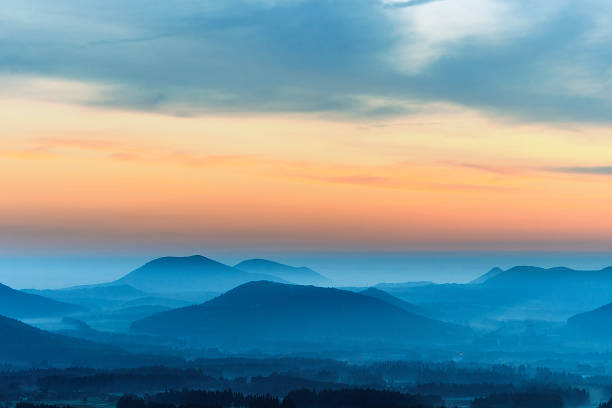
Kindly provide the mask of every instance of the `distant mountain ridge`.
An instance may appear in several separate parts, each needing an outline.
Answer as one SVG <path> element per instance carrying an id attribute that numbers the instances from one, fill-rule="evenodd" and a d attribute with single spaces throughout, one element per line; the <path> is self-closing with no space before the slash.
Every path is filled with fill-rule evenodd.
<path id="1" fill-rule="evenodd" d="M 366 289 L 359 292 L 361 294 L 373 297 L 398 307 L 408 312 L 421 316 L 431 318 L 438 318 L 439 313 L 435 312 L 411 303 L 404 300 L 396 297 L 386 292 L 375 287 L 370 288 Z"/>
<path id="2" fill-rule="evenodd" d="M 47 289 L 43 290 L 29 289 L 23 291 L 34 295 L 35 294 L 53 299 L 58 301 L 65 302 L 82 306 L 90 310 L 106 310 L 120 307 L 124 303 L 135 299 L 149 297 L 150 295 L 129 285 L 123 284 L 103 284 L 101 285 L 88 285 L 78 286 L 60 289 Z"/>
<path id="3" fill-rule="evenodd" d="M 422 307 L 436 311 L 442 311 L 449 314 L 453 321 L 473 321 L 491 319 L 511 320 L 530 319 L 544 319 L 556 321 L 564 321 L 575 314 L 598 307 L 612 301 L 612 266 L 597 270 L 576 270 L 564 267 L 546 268 L 527 266 L 517 266 L 506 270 L 495 268 L 467 284 L 443 284 L 414 287 L 390 287 L 386 290 L 393 295 Z"/>
<path id="4" fill-rule="evenodd" d="M 0 283 L 0 315 L 7 316 L 13 318 L 30 318 L 60 316 L 78 312 L 83 310 L 82 307 L 72 304 L 58 301 L 41 296 L 27 293 L 13 289 Z"/>
<path id="5" fill-rule="evenodd" d="M 505 271 L 498 267 L 494 267 L 488 272 L 469 282 L 471 284 L 480 284 L 484 283 L 488 280 L 493 278 L 503 273 Z"/>
<path id="6" fill-rule="evenodd" d="M 89 285 L 57 289 L 24 289 L 23 292 L 39 295 L 58 300 L 70 301 L 70 299 L 79 298 L 90 298 L 94 297 L 118 300 L 129 299 L 146 296 L 148 294 L 129 285 Z"/>
<path id="7" fill-rule="evenodd" d="M 133 323 L 132 328 L 135 332 L 154 334 L 172 333 L 177 336 L 184 336 L 196 338 L 209 344 L 254 347 L 271 343 L 309 342 L 360 342 L 373 341 L 391 343 L 409 344 L 413 341 L 427 339 L 432 342 L 463 341 L 472 334 L 469 329 L 416 315 L 373 297 L 338 289 L 276 283 L 267 281 L 257 281 L 241 285 L 214 299 L 200 305 L 187 307 L 157 314 Z"/>
<path id="8" fill-rule="evenodd" d="M 544 284 L 557 285 L 563 282 L 575 282 L 581 284 L 593 282 L 603 282 L 612 284 L 612 267 L 608 267 L 598 270 L 578 270 L 565 267 L 559 267 L 547 268 L 528 266 L 516 266 L 506 270 L 496 268 L 476 280 L 482 280 L 482 284 L 491 286 L 496 285 L 513 284 L 518 283 L 523 284 L 526 282 L 537 284 Z"/>
<path id="9" fill-rule="evenodd" d="M 275 276 L 289 282 L 297 284 L 310 284 L 322 286 L 330 283 L 329 279 L 307 267 L 295 267 L 264 259 L 250 259 L 241 262 L 233 267 L 250 273 L 267 274 Z"/>
<path id="10" fill-rule="evenodd" d="M 0 362 L 7 362 L 13 364 L 30 366 L 44 364 L 59 367 L 68 367 L 83 366 L 98 367 L 139 366 L 168 360 L 168 358 L 160 358 L 131 354 L 114 347 L 91 342 L 53 333 L 38 329 L 13 319 L 0 315 Z"/>
<path id="11" fill-rule="evenodd" d="M 594 310 L 575 315 L 568 319 L 567 324 L 570 329 L 576 330 L 587 336 L 604 337 L 608 339 L 612 338 L 612 303 L 608 303 Z"/>
<path id="12" fill-rule="evenodd" d="M 389 289 L 399 289 L 419 287 L 431 285 L 435 285 L 435 283 L 430 281 L 408 281 L 410 282 L 391 283 L 387 282 L 383 282 L 377 283 L 374 287 L 381 290 L 385 291 Z"/>
<path id="13" fill-rule="evenodd" d="M 199 255 L 184 257 L 164 257 L 153 260 L 140 267 L 112 283 L 117 284 L 127 284 L 145 292 L 156 293 L 166 293 L 195 291 L 222 292 L 249 281 L 265 279 L 284 283 L 284 280 L 273 275 L 246 272 Z"/>

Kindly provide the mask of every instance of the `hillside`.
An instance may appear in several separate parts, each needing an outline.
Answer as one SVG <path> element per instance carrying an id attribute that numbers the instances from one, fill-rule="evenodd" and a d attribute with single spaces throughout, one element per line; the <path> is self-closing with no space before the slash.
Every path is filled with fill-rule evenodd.
<path id="1" fill-rule="evenodd" d="M 254 347 L 272 343 L 291 343 L 320 342 L 325 343 L 372 342 L 407 345 L 423 341 L 450 343 L 463 341 L 472 334 L 469 329 L 418 316 L 375 298 L 357 293 L 331 288 L 282 284 L 264 281 L 246 283 L 204 304 L 157 314 L 135 322 L 132 326 L 134 332 L 192 337 L 210 345 Z"/>
<path id="2" fill-rule="evenodd" d="M 388 287 L 386 291 L 401 299 L 425 308 L 439 312 L 457 322 L 469 321 L 474 322 L 490 319 L 505 320 L 521 320 L 525 319 L 546 320 L 561 322 L 578 313 L 598 307 L 611 301 L 612 285 L 612 268 L 591 271 L 585 270 L 576 270 L 564 267 L 546 268 L 527 266 L 519 266 L 504 270 L 495 268 L 468 284 L 437 284 L 418 287 Z"/>
<path id="3" fill-rule="evenodd" d="M 329 279 L 307 267 L 295 267 L 264 259 L 250 259 L 239 263 L 233 268 L 252 273 L 273 275 L 286 281 L 298 284 L 308 284 L 324 286 L 330 283 Z"/>
<path id="4" fill-rule="evenodd" d="M 113 347 L 48 332 L 41 330 L 4 316 L 0 316 L 0 362 L 30 366 L 49 365 L 61 367 L 70 366 L 112 367 L 127 366 L 136 366 L 158 362 L 169 361 L 165 358 L 158 359 L 153 357 L 130 354 L 119 349 Z"/>
<path id="5" fill-rule="evenodd" d="M 275 281 L 284 281 L 281 279 L 271 275 L 246 272 L 199 255 L 185 257 L 166 257 L 153 260 L 114 282 L 114 284 L 122 284 L 129 285 L 146 292 L 155 293 L 168 293 L 205 291 L 210 292 L 222 292 L 249 281 L 265 279 Z"/>
<path id="6" fill-rule="evenodd" d="M 488 278 L 483 281 L 482 284 L 489 287 L 500 286 L 518 286 L 523 287 L 527 284 L 531 287 L 551 287 L 571 289 L 571 286 L 578 285 L 579 287 L 592 286 L 593 284 L 602 285 L 612 288 L 612 267 L 608 267 L 600 270 L 576 270 L 564 267 L 544 268 L 529 266 L 518 266 L 502 271 L 497 271 Z"/>
<path id="7" fill-rule="evenodd" d="M 100 298 L 126 300 L 133 299 L 147 295 L 145 292 L 136 289 L 129 285 L 86 285 L 84 286 L 78 286 L 60 289 L 47 289 L 41 290 L 29 289 L 24 291 L 31 293 L 56 299 L 85 298 Z"/>
<path id="8" fill-rule="evenodd" d="M 612 337 L 612 303 L 608 303 L 608 304 L 591 311 L 578 314 L 569 318 L 567 324 L 568 328 L 588 336 L 603 337 Z"/>
<path id="9" fill-rule="evenodd" d="M 401 309 L 414 314 L 431 318 L 436 318 L 439 313 L 437 313 L 422 307 L 416 305 L 396 297 L 382 290 L 373 287 L 360 291 L 361 294 L 373 297 L 380 300 L 393 305 Z"/>
<path id="10" fill-rule="evenodd" d="M 0 284 L 0 315 L 16 318 L 31 318 L 60 316 L 77 312 L 82 311 L 82 307 L 72 304 L 58 301 L 41 296 L 22 292 L 11 288 L 5 285 Z"/>
<path id="11" fill-rule="evenodd" d="M 100 309 L 116 307 L 124 302 L 149 296 L 146 293 L 136 289 L 132 286 L 119 284 L 121 285 L 91 285 L 71 287 L 62 289 L 50 289 L 42 290 L 28 289 L 23 291 L 31 294 L 35 294 L 59 301 L 77 304 L 92 309 Z"/>
<path id="12" fill-rule="evenodd" d="M 471 284 L 481 284 L 505 272 L 502 269 L 498 267 L 494 267 L 488 272 L 469 282 Z"/>

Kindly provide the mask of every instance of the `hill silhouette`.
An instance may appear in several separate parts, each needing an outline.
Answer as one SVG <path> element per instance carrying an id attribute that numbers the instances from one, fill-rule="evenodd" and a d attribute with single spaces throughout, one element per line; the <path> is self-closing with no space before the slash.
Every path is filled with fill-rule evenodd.
<path id="1" fill-rule="evenodd" d="M 11 288 L 0 283 L 0 315 L 16 318 L 30 318 L 60 316 L 78 312 L 83 310 L 80 306 L 51 299 L 38 295 L 25 293 Z"/>
<path id="2" fill-rule="evenodd" d="M 199 255 L 184 257 L 167 257 L 159 258 L 149 262 L 114 282 L 114 284 L 127 284 L 145 292 L 160 293 L 195 292 L 195 291 L 222 292 L 249 281 L 264 279 L 275 281 L 284 281 L 277 277 L 265 274 L 258 274 L 246 272 Z"/>
<path id="3" fill-rule="evenodd" d="M 564 288 L 571 289 L 571 286 L 577 285 L 581 287 L 597 285 L 604 285 L 612 289 L 612 267 L 608 267 L 600 270 L 579 270 L 563 267 L 545 268 L 529 266 L 517 266 L 504 271 L 497 271 L 488 278 L 483 280 L 482 284 L 488 287 L 502 286 L 507 287 L 521 287 L 526 290 L 525 285 L 529 285 L 530 288 L 540 288 L 544 287 L 553 288 Z M 491 274 L 494 270 L 483 276 Z"/>
<path id="4" fill-rule="evenodd" d="M 502 269 L 498 267 L 494 267 L 488 272 L 469 282 L 471 284 L 481 284 L 505 272 Z"/>
<path id="5" fill-rule="evenodd" d="M 612 303 L 609 303 L 594 310 L 578 314 L 569 318 L 567 324 L 568 328 L 572 329 L 588 336 L 603 337 L 609 338 L 612 337 Z"/>
<path id="6" fill-rule="evenodd" d="M 506 270 L 495 268 L 468 284 L 436 284 L 417 287 L 390 287 L 385 290 L 395 296 L 425 308 L 441 313 L 456 322 L 470 321 L 475 322 L 489 319 L 508 320 L 532 319 L 557 321 L 561 322 L 578 313 L 596 308 L 611 301 L 612 285 L 612 267 L 599 270 L 576 270 L 564 267 L 544 268 L 529 266 L 517 266 Z"/>
<path id="7" fill-rule="evenodd" d="M 384 291 L 374 287 L 371 287 L 358 293 L 376 298 L 385 302 L 393 305 L 401 309 L 414 314 L 431 318 L 436 318 L 438 313 L 419 306 L 406 301 L 396 297 Z"/>
<path id="8" fill-rule="evenodd" d="M 136 366 L 165 361 L 169 359 L 138 355 L 134 355 L 113 347 L 48 332 L 28 325 L 21 322 L 4 316 L 0 316 L 0 361 L 11 364 L 32 366 L 49 365 L 60 367 L 75 366 L 107 367 Z"/>
<path id="9" fill-rule="evenodd" d="M 47 289 L 41 290 L 31 289 L 23 290 L 29 293 L 36 294 L 59 300 L 75 298 L 100 298 L 111 299 L 128 300 L 146 296 L 146 293 L 129 285 L 85 285 L 83 286 L 77 286 L 59 289 Z"/>
<path id="10" fill-rule="evenodd" d="M 59 301 L 80 305 L 92 309 L 100 309 L 111 308 L 131 300 L 148 296 L 148 294 L 137 289 L 129 285 L 121 284 L 117 285 L 90 285 L 78 286 L 60 289 L 47 289 L 43 290 L 29 289 L 23 291 L 34 295 L 35 294 Z"/>
<path id="11" fill-rule="evenodd" d="M 437 342 L 461 342 L 472 335 L 469 329 L 419 316 L 373 297 L 337 289 L 283 284 L 266 281 L 257 281 L 242 285 L 206 303 L 161 313 L 133 322 L 132 331 L 153 334 L 168 334 L 196 338 L 208 344 L 216 344 L 254 347 L 271 343 L 314 342 L 335 343 L 372 341 L 405 345 L 422 341 Z"/>
<path id="12" fill-rule="evenodd" d="M 295 267 L 264 259 L 252 259 L 243 261 L 233 267 L 241 270 L 252 273 L 273 275 L 291 283 L 300 284 L 327 285 L 330 283 L 329 279 L 307 267 Z"/>

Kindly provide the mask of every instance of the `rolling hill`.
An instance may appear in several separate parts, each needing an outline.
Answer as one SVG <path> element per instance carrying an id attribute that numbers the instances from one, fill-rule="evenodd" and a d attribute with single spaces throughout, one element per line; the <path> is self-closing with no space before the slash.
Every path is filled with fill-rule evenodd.
<path id="1" fill-rule="evenodd" d="M 0 315 L 7 316 L 13 318 L 34 318 L 60 316 L 75 313 L 83 310 L 80 306 L 51 299 L 38 295 L 25 293 L 11 288 L 5 285 L 0 284 Z"/>
<path id="2" fill-rule="evenodd" d="M 293 344 L 310 342 L 336 344 L 376 342 L 399 345 L 413 344 L 425 341 L 429 343 L 461 342 L 471 337 L 471 330 L 460 326 L 445 323 L 416 315 L 373 297 L 337 289 L 283 284 L 266 281 L 258 281 L 245 284 L 201 305 L 187 307 L 157 314 L 133 323 L 132 328 L 134 332 L 196 338 L 209 345 L 245 347 L 261 347 L 272 344 Z"/>
<path id="3" fill-rule="evenodd" d="M 502 269 L 498 267 L 494 267 L 488 272 L 469 282 L 471 284 L 481 284 L 505 272 Z"/>
<path id="4" fill-rule="evenodd" d="M 519 266 L 504 270 L 496 268 L 467 284 L 436 284 L 417 287 L 389 287 L 385 290 L 395 296 L 417 305 L 443 314 L 456 322 L 469 321 L 474 322 L 490 319 L 503 320 L 517 320 L 530 319 L 563 322 L 575 314 L 595 308 L 612 300 L 612 268 L 590 271 L 560 267 L 554 268 L 544 268 L 528 266 Z"/>
<path id="5" fill-rule="evenodd" d="M 0 316 L 0 362 L 18 365 L 35 366 L 54 366 L 58 367 L 77 366 L 106 367 L 139 366 L 145 364 L 153 364 L 169 360 L 165 358 L 158 358 L 149 356 L 130 354 L 117 348 L 44 331 L 4 316 Z"/>
<path id="6" fill-rule="evenodd" d="M 168 294 L 186 292 L 223 292 L 236 286 L 250 281 L 263 279 L 282 282 L 283 280 L 277 277 L 265 274 L 253 273 L 246 272 L 218 262 L 200 255 L 185 257 L 169 257 L 159 258 L 149 262 L 116 281 L 112 284 L 129 285 L 146 292 Z"/>
<path id="7" fill-rule="evenodd" d="M 479 279 L 483 280 L 481 284 L 490 287 L 519 287 L 523 289 L 528 289 L 539 290 L 542 288 L 551 288 L 565 290 L 569 290 L 586 287 L 593 288 L 602 285 L 612 289 L 612 267 L 608 267 L 600 270 L 576 270 L 564 267 L 544 268 L 529 266 L 518 266 L 502 271 L 494 269 Z M 488 275 L 488 279 L 481 279 Z"/>
<path id="8" fill-rule="evenodd" d="M 587 336 L 587 338 L 591 338 L 592 336 L 610 338 L 612 337 L 612 303 L 609 303 L 594 310 L 578 314 L 568 319 L 567 324 L 569 329 Z"/>
<path id="9" fill-rule="evenodd" d="M 382 290 L 378 289 L 374 287 L 371 287 L 358 293 L 376 298 L 385 302 L 393 305 L 401 309 L 414 314 L 426 317 L 433 318 L 438 318 L 439 313 L 437 313 L 427 309 L 398 298 Z"/>
<path id="10" fill-rule="evenodd" d="M 145 292 L 140 291 L 129 285 L 86 285 L 66 288 L 62 289 L 48 289 L 42 290 L 28 289 L 23 291 L 25 292 L 42 296 L 59 301 L 75 304 L 94 309 L 102 309 L 116 307 L 124 302 L 148 296 Z"/>
<path id="11" fill-rule="evenodd" d="M 297 284 L 308 284 L 321 286 L 330 285 L 329 279 L 307 267 L 295 267 L 264 259 L 249 259 L 241 262 L 233 267 L 250 273 L 263 274 L 267 274 L 275 276 L 289 282 Z"/>

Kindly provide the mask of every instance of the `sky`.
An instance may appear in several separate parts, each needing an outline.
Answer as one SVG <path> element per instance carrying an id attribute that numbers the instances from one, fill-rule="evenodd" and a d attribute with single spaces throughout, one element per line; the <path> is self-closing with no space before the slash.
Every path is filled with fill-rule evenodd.
<path id="1" fill-rule="evenodd" d="M 0 253 L 5 257 L 83 254 L 130 256 L 135 254 L 246 253 L 433 251 L 608 251 L 612 246 L 612 38 L 612 3 L 607 1 L 441 0 L 307 0 L 147 1 L 5 0 L 0 13 Z"/>

